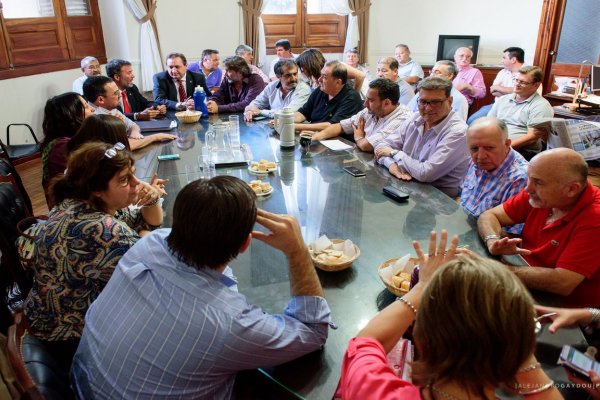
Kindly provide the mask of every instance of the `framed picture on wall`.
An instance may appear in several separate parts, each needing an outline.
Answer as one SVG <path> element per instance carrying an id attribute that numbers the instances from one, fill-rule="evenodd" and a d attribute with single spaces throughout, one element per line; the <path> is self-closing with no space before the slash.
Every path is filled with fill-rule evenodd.
<path id="1" fill-rule="evenodd" d="M 473 52 L 473 56 L 471 60 L 472 65 L 477 63 L 477 61 L 479 40 L 480 36 L 470 35 L 439 35 L 436 61 L 443 60 L 454 60 L 454 54 L 457 49 L 463 47 L 469 48 Z"/>

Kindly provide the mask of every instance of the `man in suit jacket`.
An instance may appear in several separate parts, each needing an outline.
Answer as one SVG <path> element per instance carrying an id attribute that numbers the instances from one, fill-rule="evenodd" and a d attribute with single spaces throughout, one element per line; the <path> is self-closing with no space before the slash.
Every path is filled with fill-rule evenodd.
<path id="1" fill-rule="evenodd" d="M 156 106 L 142 95 L 137 87 L 133 82 L 135 77 L 131 63 L 125 60 L 118 59 L 114 59 L 109 61 L 106 67 L 107 76 L 113 79 L 121 92 L 121 101 L 117 109 L 123 113 L 132 120 L 149 120 L 155 118 L 160 115 L 165 115 L 167 110 L 165 105 Z"/>
<path id="2" fill-rule="evenodd" d="M 196 86 L 200 85 L 208 96 L 211 92 L 207 86 L 204 76 L 187 70 L 187 58 L 182 53 L 171 53 L 166 58 L 167 71 L 158 73 L 154 75 L 153 80 L 154 85 L 153 92 L 155 103 L 164 105 L 170 110 L 177 110 L 194 109 L 194 104 L 192 97 Z"/>

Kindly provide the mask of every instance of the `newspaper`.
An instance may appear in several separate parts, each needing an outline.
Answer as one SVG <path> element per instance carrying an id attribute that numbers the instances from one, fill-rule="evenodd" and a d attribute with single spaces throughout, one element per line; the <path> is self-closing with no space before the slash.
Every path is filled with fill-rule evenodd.
<path id="1" fill-rule="evenodd" d="M 600 159 L 600 122 L 595 122 L 571 119 L 551 118 L 536 118 L 529 125 L 529 127 L 536 128 L 542 128 L 548 131 L 548 148 L 568 147 L 578 152 L 583 156 L 585 160 L 596 160 Z"/>

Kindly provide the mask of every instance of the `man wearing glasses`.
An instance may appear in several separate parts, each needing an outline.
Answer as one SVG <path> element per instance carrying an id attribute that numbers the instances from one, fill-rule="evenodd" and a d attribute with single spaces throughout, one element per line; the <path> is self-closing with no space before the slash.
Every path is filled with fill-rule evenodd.
<path id="1" fill-rule="evenodd" d="M 487 115 L 496 117 L 506 123 L 513 148 L 519 151 L 526 159 L 530 159 L 541 150 L 541 141 L 536 135 L 535 128 L 528 128 L 534 118 L 552 118 L 554 113 L 551 104 L 537 92 L 543 78 L 543 71 L 538 66 L 526 66 L 521 68 L 514 80 L 514 89 L 512 94 L 500 97 Z"/>
<path id="2" fill-rule="evenodd" d="M 101 71 L 99 62 L 96 58 L 91 56 L 87 56 L 81 60 L 81 69 L 84 75 L 80 77 L 73 81 L 72 91 L 83 95 L 83 84 L 88 77 L 101 75 Z"/>
<path id="3" fill-rule="evenodd" d="M 410 180 L 415 179 L 421 182 L 429 183 L 451 197 L 457 197 L 468 166 L 469 160 L 465 137 L 467 126 L 461 117 L 452 110 L 451 82 L 441 78 L 430 77 L 420 82 L 417 87 L 419 96 L 418 107 L 419 111 L 400 125 L 398 129 L 391 134 L 375 148 L 375 155 L 379 163 L 387 167 L 392 175 L 403 180 Z"/>

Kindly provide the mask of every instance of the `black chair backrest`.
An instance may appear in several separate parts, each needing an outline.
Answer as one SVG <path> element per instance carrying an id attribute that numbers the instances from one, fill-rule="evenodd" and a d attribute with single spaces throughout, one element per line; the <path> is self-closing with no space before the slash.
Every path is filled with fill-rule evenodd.
<path id="1" fill-rule="evenodd" d="M 0 304 L 5 302 L 7 290 L 12 288 L 15 283 L 16 283 L 22 296 L 26 296 L 30 289 L 32 284 L 32 278 L 30 273 L 24 270 L 19 259 L 15 242 L 17 238 L 20 234 L 17 228 L 17 224 L 23 219 L 29 216 L 28 212 L 13 184 L 5 182 L 0 182 L 0 251 L 2 255 L 0 273 Z"/>
<path id="2" fill-rule="evenodd" d="M 33 210 L 31 201 L 24 186 L 20 176 L 12 164 L 8 160 L 0 158 L 0 176 L 7 176 L 12 175 L 12 179 L 15 183 L 16 187 L 20 194 L 22 199 L 25 203 L 25 205 L 29 211 L 30 214 L 33 214 Z"/>

